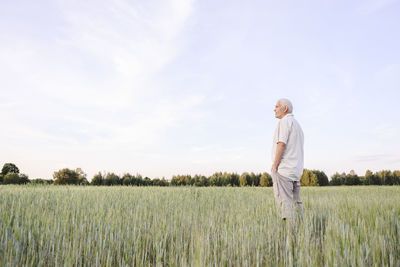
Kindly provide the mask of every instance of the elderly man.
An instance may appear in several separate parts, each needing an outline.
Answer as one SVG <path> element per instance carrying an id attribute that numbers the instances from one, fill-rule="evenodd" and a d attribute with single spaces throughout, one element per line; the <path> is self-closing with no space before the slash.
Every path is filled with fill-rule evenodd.
<path id="1" fill-rule="evenodd" d="M 275 131 L 272 150 L 272 161 L 273 159 L 272 171 L 273 187 L 275 199 L 283 220 L 293 217 L 293 202 L 295 201 L 301 214 L 303 211 L 302 203 L 300 197 L 300 179 L 303 172 L 304 152 L 303 148 L 304 142 L 303 132 L 299 124 L 292 114 L 293 108 L 291 102 L 286 99 L 280 99 L 277 103 L 274 110 L 276 118 L 280 119 Z"/>

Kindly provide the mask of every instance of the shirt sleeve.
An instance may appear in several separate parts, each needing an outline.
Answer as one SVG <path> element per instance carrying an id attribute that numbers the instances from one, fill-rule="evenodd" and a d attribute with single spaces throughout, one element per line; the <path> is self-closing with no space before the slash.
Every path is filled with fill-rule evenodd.
<path id="1" fill-rule="evenodd" d="M 280 142 L 287 144 L 290 132 L 290 121 L 289 121 L 286 119 L 282 119 L 279 124 L 279 128 L 278 139 L 277 143 Z"/>

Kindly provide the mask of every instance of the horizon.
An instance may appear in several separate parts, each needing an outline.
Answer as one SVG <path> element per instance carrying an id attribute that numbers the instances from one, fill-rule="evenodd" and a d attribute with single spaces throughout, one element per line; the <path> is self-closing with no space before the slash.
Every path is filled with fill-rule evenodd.
<path id="1" fill-rule="evenodd" d="M 400 25 L 400 0 L 338 1 L 310 1 L 305 5 L 295 1 L 285 2 L 253 1 L 249 3 L 181 0 L 136 2 L 132 1 L 44 1 L 39 5 L 25 0 L 20 2 L 4 1 L 0 3 L 0 63 L 1 81 L 0 116 L 1 131 L 0 164 L 12 162 L 31 178 L 52 179 L 53 173 L 63 168 L 81 168 L 91 179 L 97 172 L 136 173 L 153 178 L 171 177 L 175 175 L 198 174 L 209 176 L 216 172 L 270 172 L 272 138 L 277 122 L 273 110 L 278 98 L 288 98 L 293 104 L 293 113 L 303 129 L 305 137 L 305 168 L 324 171 L 330 179 L 334 173 L 354 171 L 362 177 L 367 169 L 374 171 L 400 169 L 400 108 L 398 101 L 400 94 L 400 37 L 397 33 Z"/>

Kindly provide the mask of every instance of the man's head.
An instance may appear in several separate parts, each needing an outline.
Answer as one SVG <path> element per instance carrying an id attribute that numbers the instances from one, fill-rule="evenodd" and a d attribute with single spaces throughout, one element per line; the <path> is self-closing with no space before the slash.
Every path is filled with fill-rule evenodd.
<path id="1" fill-rule="evenodd" d="M 291 103 L 288 99 L 281 99 L 279 100 L 278 100 L 274 110 L 275 114 L 275 117 L 280 119 L 284 117 L 287 114 L 292 113 L 293 109 L 293 107 Z"/>

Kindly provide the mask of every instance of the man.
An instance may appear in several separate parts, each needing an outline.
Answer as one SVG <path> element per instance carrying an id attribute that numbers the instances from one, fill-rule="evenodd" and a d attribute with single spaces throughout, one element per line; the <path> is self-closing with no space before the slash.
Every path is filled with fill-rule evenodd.
<path id="1" fill-rule="evenodd" d="M 276 128 L 273 140 L 272 155 L 273 164 L 272 167 L 272 173 L 274 196 L 277 204 L 278 210 L 281 214 L 283 220 L 293 217 L 293 201 L 295 201 L 301 214 L 303 211 L 302 203 L 300 197 L 300 179 L 303 173 L 304 157 L 304 139 L 303 132 L 299 124 L 295 119 L 292 113 L 293 107 L 290 101 L 286 99 L 280 99 L 277 103 L 274 110 L 276 118 L 280 119 L 280 120 Z"/>

